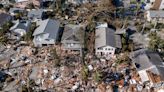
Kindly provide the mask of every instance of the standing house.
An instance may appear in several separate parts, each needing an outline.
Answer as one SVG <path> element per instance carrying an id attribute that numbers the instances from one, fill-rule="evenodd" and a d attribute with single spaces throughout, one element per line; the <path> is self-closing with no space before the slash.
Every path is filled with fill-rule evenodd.
<path id="1" fill-rule="evenodd" d="M 143 83 L 147 82 L 150 83 L 150 86 L 160 83 L 163 81 L 164 81 L 164 64 L 161 62 L 163 62 L 159 55 L 156 53 L 152 51 L 145 49 L 142 49 L 138 50 L 130 54 L 130 58 L 131 58 L 133 63 L 137 70 L 142 82 Z"/>
<path id="2" fill-rule="evenodd" d="M 113 57 L 115 53 L 119 48 L 120 50 L 122 46 L 121 42 L 121 38 L 120 35 L 116 35 L 115 32 L 115 30 L 110 28 L 104 27 L 96 29 L 96 33 L 95 44 L 95 53 L 97 56 L 106 57 Z"/>
<path id="3" fill-rule="evenodd" d="M 66 50 L 80 51 L 80 54 L 83 47 L 84 39 L 84 35 L 85 27 L 82 25 L 74 25 L 70 24 L 65 26 L 61 41 L 63 48 Z"/>
<path id="4" fill-rule="evenodd" d="M 45 19 L 47 20 L 40 21 L 38 29 L 37 27 L 33 34 L 34 38 L 33 41 L 35 46 L 50 45 L 52 45 L 56 43 L 58 39 L 58 37 L 60 26 L 60 22 L 55 20 L 49 19 Z"/>
<path id="5" fill-rule="evenodd" d="M 160 10 L 156 11 L 157 10 L 150 10 L 146 12 L 146 15 L 147 21 L 155 21 L 156 23 L 156 21 L 164 23 L 164 11 Z"/>
<path id="6" fill-rule="evenodd" d="M 27 20 L 19 20 L 21 21 L 16 21 L 15 25 L 10 28 L 10 30 L 16 34 L 16 35 L 20 37 L 24 35 L 30 30 L 31 22 Z"/>

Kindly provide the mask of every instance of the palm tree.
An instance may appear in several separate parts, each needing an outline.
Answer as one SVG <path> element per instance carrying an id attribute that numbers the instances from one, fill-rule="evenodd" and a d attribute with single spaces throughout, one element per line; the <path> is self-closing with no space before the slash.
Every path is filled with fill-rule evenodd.
<path id="1" fill-rule="evenodd" d="M 97 70 L 96 70 L 93 77 L 95 78 L 93 79 L 97 82 L 99 82 L 103 79 L 100 78 L 102 77 L 101 73 Z"/>
<path id="2" fill-rule="evenodd" d="M 89 73 L 88 67 L 85 65 L 83 65 L 81 72 L 82 79 L 85 81 L 89 80 L 88 79 Z"/>

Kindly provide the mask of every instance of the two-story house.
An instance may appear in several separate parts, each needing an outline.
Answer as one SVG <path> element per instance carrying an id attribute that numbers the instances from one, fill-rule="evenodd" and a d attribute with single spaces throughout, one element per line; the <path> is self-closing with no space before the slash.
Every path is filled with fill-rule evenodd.
<path id="1" fill-rule="evenodd" d="M 50 45 L 56 44 L 57 40 L 58 42 L 58 38 L 60 27 L 60 22 L 56 20 L 49 19 L 45 19 L 47 20 L 40 21 L 38 29 L 37 27 L 33 34 L 34 37 L 33 42 L 35 46 Z"/>
<path id="2" fill-rule="evenodd" d="M 122 45 L 121 43 L 121 39 L 120 35 L 115 34 L 115 30 L 107 27 L 104 27 L 96 29 L 96 33 L 95 44 L 95 53 L 97 56 L 104 57 L 112 57 L 114 56 L 116 51 L 119 49 L 121 49 Z"/>
<path id="3" fill-rule="evenodd" d="M 85 27 L 82 25 L 76 25 L 70 24 L 65 26 L 61 41 L 62 45 L 62 47 L 66 50 L 80 51 L 81 54 L 82 47 L 83 49 L 84 37 L 84 33 L 85 29 L 84 31 Z"/>

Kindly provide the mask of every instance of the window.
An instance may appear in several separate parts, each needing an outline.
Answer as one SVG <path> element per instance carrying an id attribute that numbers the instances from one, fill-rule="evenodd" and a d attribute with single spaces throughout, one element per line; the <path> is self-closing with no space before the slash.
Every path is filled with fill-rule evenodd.
<path id="1" fill-rule="evenodd" d="M 74 43 L 71 43 L 70 46 L 73 47 L 74 45 Z"/>
<path id="2" fill-rule="evenodd" d="M 46 41 L 50 41 L 50 39 L 45 39 Z"/>
<path id="3" fill-rule="evenodd" d="M 110 48 L 107 49 L 110 50 Z"/>
<path id="4" fill-rule="evenodd" d="M 146 0 L 148 1 L 145 3 L 150 3 L 150 0 Z"/>
<path id="5" fill-rule="evenodd" d="M 102 50 L 102 48 L 97 48 L 98 50 Z"/>
<path id="6" fill-rule="evenodd" d="M 71 46 L 68 42 L 67 45 L 68 47 L 72 47 Z"/>
<path id="7" fill-rule="evenodd" d="M 150 3 L 153 5 L 154 3 L 155 2 Z"/>

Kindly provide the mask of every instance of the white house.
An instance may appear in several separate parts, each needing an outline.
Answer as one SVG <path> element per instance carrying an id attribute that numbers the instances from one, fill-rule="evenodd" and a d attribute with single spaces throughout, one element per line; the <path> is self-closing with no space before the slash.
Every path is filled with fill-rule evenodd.
<path id="1" fill-rule="evenodd" d="M 160 10 L 150 10 L 146 12 L 146 15 L 147 21 L 156 21 L 164 23 L 164 11 Z"/>
<path id="2" fill-rule="evenodd" d="M 60 22 L 55 20 L 49 19 L 45 19 L 47 20 L 44 20 L 39 23 L 39 27 L 35 30 L 33 34 L 34 38 L 33 41 L 35 46 L 49 45 L 49 44 L 53 45 L 51 44 L 55 44 L 58 39 L 58 35 L 60 26 Z"/>
<path id="3" fill-rule="evenodd" d="M 120 49 L 122 47 L 121 43 L 121 39 L 120 36 L 115 34 L 115 30 L 111 29 L 112 28 L 103 27 L 101 28 L 96 29 L 96 33 L 95 44 L 95 53 L 97 56 L 104 57 L 113 57 L 115 53 L 118 48 Z"/>

